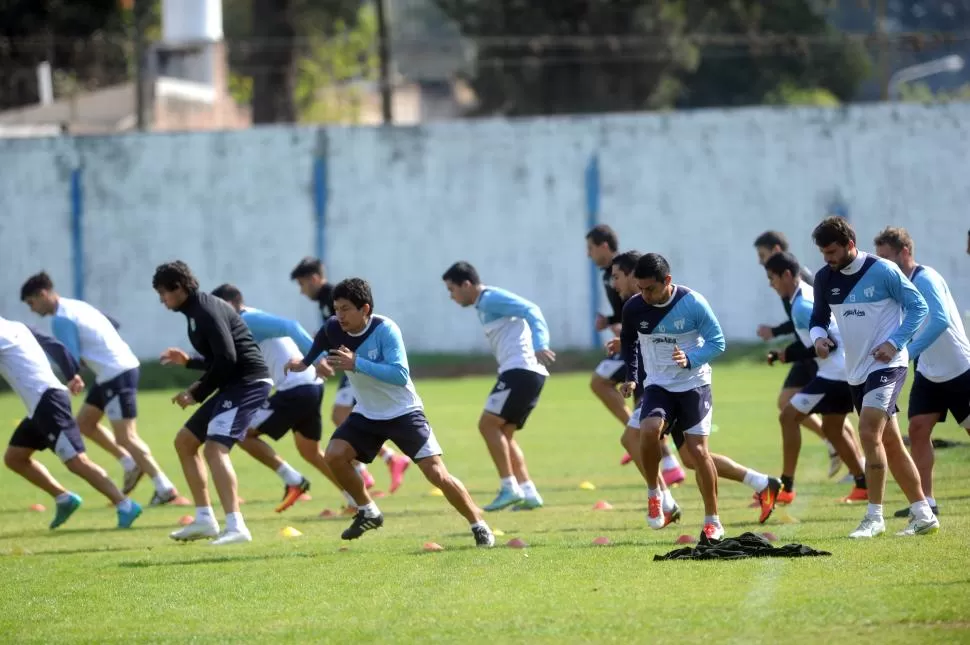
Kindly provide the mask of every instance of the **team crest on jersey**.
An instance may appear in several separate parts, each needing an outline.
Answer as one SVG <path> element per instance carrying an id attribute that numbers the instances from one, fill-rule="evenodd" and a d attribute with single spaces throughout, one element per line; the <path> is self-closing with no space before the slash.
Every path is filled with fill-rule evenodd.
<path id="1" fill-rule="evenodd" d="M 872 287 L 868 287 L 864 289 L 864 293 L 867 298 L 872 298 L 874 295 L 875 291 L 875 287 L 874 286 Z"/>
<path id="2" fill-rule="evenodd" d="M 376 360 L 378 356 L 378 350 L 376 349 L 372 349 L 368 351 L 368 355 L 369 359 L 374 360 Z"/>
<path id="3" fill-rule="evenodd" d="M 193 318 L 189 318 L 189 326 L 191 331 L 196 331 L 196 322 Z"/>
<path id="4" fill-rule="evenodd" d="M 674 322 L 674 326 L 676 330 L 681 331 L 684 329 L 685 323 L 685 319 L 679 319 Z"/>
<path id="5" fill-rule="evenodd" d="M 657 329 L 656 331 L 660 333 L 666 333 L 666 329 L 664 325 L 660 325 Z"/>

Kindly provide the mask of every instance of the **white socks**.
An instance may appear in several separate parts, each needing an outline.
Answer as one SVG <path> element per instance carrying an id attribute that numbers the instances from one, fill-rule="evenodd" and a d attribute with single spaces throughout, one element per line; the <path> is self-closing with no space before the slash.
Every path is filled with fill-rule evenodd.
<path id="1" fill-rule="evenodd" d="M 118 459 L 125 472 L 129 472 L 133 470 L 137 467 L 135 460 L 129 455 L 125 455 Z"/>
<path id="2" fill-rule="evenodd" d="M 662 510 L 665 512 L 672 512 L 675 506 L 676 506 L 675 501 L 669 489 L 663 489 L 661 495 L 662 493 Z"/>
<path id="3" fill-rule="evenodd" d="M 341 492 L 346 502 L 348 507 L 353 508 L 357 508 L 357 504 L 353 497 L 345 490 Z"/>
<path id="4" fill-rule="evenodd" d="M 661 462 L 661 466 L 662 470 L 668 470 L 675 469 L 681 467 L 676 457 L 672 455 L 667 455 L 662 458 Z"/>
<path id="5" fill-rule="evenodd" d="M 720 520 L 718 515 L 705 515 L 704 521 L 705 525 L 710 524 L 717 526 L 721 526 Z"/>
<path id="6" fill-rule="evenodd" d="M 883 508 L 882 504 L 875 504 L 869 503 L 867 507 L 867 511 L 866 516 L 872 519 L 883 520 Z"/>
<path id="7" fill-rule="evenodd" d="M 490 530 L 487 524 L 484 520 L 479 520 L 470 524 L 470 528 L 474 529 L 477 528 L 483 528 L 488 529 Z"/>
<path id="8" fill-rule="evenodd" d="M 370 503 L 358 507 L 358 510 L 363 512 L 366 517 L 370 518 L 374 518 L 380 515 L 380 511 L 375 502 L 371 501 Z"/>
<path id="9" fill-rule="evenodd" d="M 71 496 L 69 491 L 64 493 L 56 496 L 55 499 L 55 503 L 59 504 L 67 502 Z"/>
<path id="10" fill-rule="evenodd" d="M 744 476 L 743 483 L 751 488 L 756 492 L 760 492 L 767 488 L 769 483 L 769 479 L 767 475 L 751 470 L 747 470 Z"/>
<path id="11" fill-rule="evenodd" d="M 913 503 L 911 506 L 911 511 L 916 519 L 928 520 L 932 520 L 933 516 L 932 510 L 927 500 L 923 500 Z"/>
<path id="12" fill-rule="evenodd" d="M 389 463 L 397 454 L 391 449 L 385 447 L 381 457 L 385 463 Z"/>
<path id="13" fill-rule="evenodd" d="M 520 485 L 523 495 L 527 498 L 533 499 L 539 497 L 537 490 L 533 482 L 531 480 L 524 482 Z"/>
<path id="14" fill-rule="evenodd" d="M 226 532 L 241 532 L 243 533 L 248 532 L 248 528 L 247 528 L 241 512 L 232 512 L 226 514 Z"/>
<path id="15" fill-rule="evenodd" d="M 501 489 L 507 491 L 523 495 L 522 489 L 514 476 L 509 476 L 511 477 L 501 478 Z"/>
<path id="16" fill-rule="evenodd" d="M 174 485 L 163 472 L 159 472 L 156 476 L 152 477 L 152 481 L 155 487 L 157 493 L 161 494 L 175 489 Z"/>
<path id="17" fill-rule="evenodd" d="M 282 462 L 284 463 L 275 471 L 277 475 L 281 477 L 285 484 L 289 486 L 298 486 L 303 480 L 303 476 L 286 462 Z"/>
<path id="18" fill-rule="evenodd" d="M 926 497 L 926 500 L 930 507 L 936 507 L 937 505 L 935 498 L 931 497 Z"/>
<path id="19" fill-rule="evenodd" d="M 208 506 L 209 507 L 196 507 L 195 522 L 209 524 L 217 524 L 212 507 Z"/>
<path id="20" fill-rule="evenodd" d="M 121 502 L 116 505 L 117 509 L 122 512 L 129 512 L 132 510 L 133 506 L 131 499 L 126 496 Z"/>

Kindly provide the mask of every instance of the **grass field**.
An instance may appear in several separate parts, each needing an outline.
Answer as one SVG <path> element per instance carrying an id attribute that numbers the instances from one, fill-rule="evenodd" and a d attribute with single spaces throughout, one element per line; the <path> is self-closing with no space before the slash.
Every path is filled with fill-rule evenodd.
<path id="1" fill-rule="evenodd" d="M 412 468 L 398 494 L 379 500 L 386 526 L 341 550 L 340 534 L 348 518 L 317 519 L 322 508 L 339 509 L 340 496 L 300 461 L 288 437 L 278 445 L 291 464 L 313 478 L 312 501 L 301 502 L 281 516 L 272 511 L 282 491 L 278 477 L 238 450 L 234 454 L 245 515 L 255 542 L 217 549 L 202 543 L 175 545 L 167 536 L 187 508 L 148 508 L 131 531 L 113 530 L 115 517 L 105 500 L 44 453 L 41 458 L 58 478 L 85 498 L 85 506 L 56 533 L 46 528 L 52 514 L 27 511 L 32 503 L 53 507 L 51 500 L 6 469 L 0 477 L 0 642 L 456 642 L 467 643 L 690 642 L 775 643 L 789 638 L 798 643 L 969 643 L 970 627 L 970 446 L 937 451 L 937 492 L 943 526 L 936 536 L 906 539 L 893 536 L 906 522 L 887 518 L 887 535 L 859 543 L 847 539 L 865 509 L 836 503 L 849 487 L 824 479 L 827 460 L 820 441 L 806 436 L 797 482 L 798 499 L 788 512 L 797 524 L 774 517 L 765 526 L 786 542 L 799 542 L 832 552 L 832 557 L 728 562 L 652 562 L 652 556 L 672 550 L 680 533 L 698 534 L 703 514 L 694 484 L 673 491 L 686 512 L 682 524 L 653 532 L 644 525 L 645 491 L 632 465 L 620 468 L 619 428 L 588 391 L 586 374 L 554 374 L 521 440 L 547 508 L 531 513 L 501 512 L 487 516 L 492 527 L 528 543 L 528 549 L 475 549 L 466 525 Z M 773 475 L 780 469 L 780 437 L 773 403 L 784 372 L 749 364 L 715 368 L 715 424 L 711 448 Z M 452 472 L 463 480 L 481 506 L 492 499 L 498 480 L 474 425 L 492 378 L 419 381 L 418 386 Z M 170 440 L 186 415 L 170 403 L 167 391 L 142 394 L 140 430 L 169 474 L 187 493 Z M 721 517 L 729 535 L 759 528 L 746 486 L 721 483 Z M 0 417 L 11 432 L 24 411 L 19 401 L 8 394 L 0 398 Z M 950 420 L 935 436 L 967 442 L 969 437 Z M 906 503 L 893 483 L 887 488 L 887 515 Z M 95 447 L 92 457 L 120 478 L 120 467 Z M 145 504 L 152 492 L 144 481 L 133 495 Z M 422 552 L 427 540 L 443 544 L 443 553 Z M 375 463 L 379 489 L 387 484 L 387 470 Z M 301 538 L 280 537 L 286 525 L 304 532 Z M 591 546 L 596 536 L 609 536 L 613 546 Z M 591 510 L 601 498 L 614 505 L 611 511 Z M 584 479 L 597 485 L 594 491 L 578 489 Z"/>

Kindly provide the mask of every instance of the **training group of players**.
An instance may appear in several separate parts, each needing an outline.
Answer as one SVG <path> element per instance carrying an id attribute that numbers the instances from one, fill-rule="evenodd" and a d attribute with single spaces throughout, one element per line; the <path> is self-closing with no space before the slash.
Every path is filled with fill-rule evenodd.
<path id="1" fill-rule="evenodd" d="M 199 379 L 171 400 L 183 408 L 199 405 L 177 433 L 174 443 L 192 502 L 181 497 L 136 431 L 139 362 L 121 336 L 118 323 L 88 303 L 59 296 L 46 272 L 29 277 L 20 296 L 35 314 L 52 317 L 51 336 L 22 323 L 0 317 L 0 372 L 24 402 L 28 412 L 9 441 L 4 464 L 55 499 L 54 529 L 64 523 L 82 504 L 81 497 L 65 488 L 31 455 L 47 448 L 116 506 L 119 528 L 131 527 L 143 510 L 129 495 L 145 474 L 155 487 L 151 505 L 194 503 L 194 521 L 171 534 L 178 541 L 210 539 L 215 546 L 252 540 L 241 512 L 230 451 L 236 444 L 283 479 L 282 513 L 310 489 L 308 480 L 266 443 L 292 432 L 299 455 L 339 489 L 353 520 L 341 536 L 349 541 L 383 525 L 384 517 L 368 491 L 375 483 L 366 466 L 379 456 L 388 466 L 394 493 L 412 462 L 468 522 L 476 545 L 490 547 L 495 540 L 482 512 L 537 509 L 544 505 L 515 437 L 537 405 L 554 358 L 546 319 L 537 305 L 507 290 L 484 284 L 472 264 L 457 261 L 441 275 L 451 298 L 462 307 L 474 307 L 498 363 L 498 377 L 479 418 L 479 429 L 501 480 L 496 498 L 481 510 L 458 479 L 450 474 L 411 378 L 401 330 L 391 319 L 375 313 L 370 285 L 358 277 L 330 285 L 319 260 L 307 257 L 290 274 L 304 295 L 319 303 L 323 324 L 313 338 L 299 323 L 247 306 L 239 289 L 228 283 L 204 293 L 189 267 L 180 260 L 157 267 L 152 284 L 165 308 L 184 315 L 193 355 L 175 347 L 162 352 L 162 363 L 200 371 Z M 713 408 L 711 364 L 726 348 L 717 317 L 702 294 L 674 282 L 668 260 L 656 253 L 621 252 L 615 232 L 601 224 L 586 234 L 588 257 L 601 269 L 613 315 L 596 317 L 596 330 L 613 330 L 605 358 L 592 375 L 591 389 L 622 425 L 623 464 L 633 461 L 647 487 L 647 525 L 658 530 L 682 518 L 670 488 L 686 478 L 683 466 L 694 472 L 705 510 L 701 540 L 721 540 L 725 533 L 718 514 L 717 478 L 750 485 L 762 524 L 778 505 L 793 502 L 802 426 L 819 435 L 829 448 L 831 477 L 845 464 L 853 485 L 846 501 L 868 502 L 866 513 L 850 538 L 872 538 L 886 531 L 882 504 L 888 467 L 911 505 L 894 514 L 908 521 L 898 535 L 924 535 L 940 528 L 933 488 L 932 429 L 950 413 L 970 432 L 970 343 L 946 281 L 934 269 L 915 263 L 913 240 L 904 228 L 887 228 L 874 239 L 875 256 L 857 249 L 855 233 L 846 220 L 830 216 L 811 233 L 825 264 L 813 277 L 789 251 L 784 235 L 769 230 L 754 241 L 758 257 L 789 318 L 785 324 L 757 328 L 763 340 L 794 333 L 794 343 L 768 354 L 768 363 L 792 365 L 779 397 L 783 460 L 780 477 L 765 475 L 709 450 Z M 83 435 L 120 460 L 125 472 L 121 489 L 85 453 Z M 326 446 L 321 445 L 324 380 L 343 372 L 332 410 L 335 430 Z M 897 401 L 911 359 L 916 363 L 908 410 L 910 450 L 906 449 L 897 420 Z M 83 392 L 82 363 L 96 377 L 76 418 L 68 395 Z M 208 472 L 226 516 L 224 529 L 213 512 Z M 854 410 L 859 415 L 858 442 L 848 415 Z M 112 431 L 99 425 L 106 414 Z"/>

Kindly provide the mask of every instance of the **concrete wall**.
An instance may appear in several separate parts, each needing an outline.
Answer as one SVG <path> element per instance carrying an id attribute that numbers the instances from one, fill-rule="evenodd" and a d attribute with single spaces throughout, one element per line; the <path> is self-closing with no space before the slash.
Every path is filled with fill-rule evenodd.
<path id="1" fill-rule="evenodd" d="M 554 348 L 585 347 L 591 343 L 591 287 L 583 237 L 587 227 L 585 170 L 592 155 L 599 155 L 601 220 L 617 228 L 624 248 L 663 252 L 671 262 L 675 279 L 707 295 L 730 339 L 752 340 L 758 322 L 781 322 L 784 313 L 755 259 L 751 241 L 766 228 L 778 228 L 789 236 L 795 253 L 814 268 L 821 260 L 808 235 L 816 222 L 835 207 L 846 211 L 865 248 L 883 225 L 906 225 L 918 243 L 917 259 L 943 272 L 963 309 L 970 308 L 970 258 L 965 253 L 970 197 L 970 105 L 783 110 L 759 109 L 573 119 L 455 122 L 408 128 L 270 128 L 220 133 L 154 134 L 103 138 L 0 140 L 0 316 L 33 319 L 18 299 L 20 283 L 30 273 L 46 267 L 65 295 L 73 295 L 70 177 L 73 168 L 82 168 L 84 297 L 123 322 L 126 337 L 141 356 L 152 357 L 169 344 L 186 345 L 184 319 L 163 309 L 150 286 L 155 265 L 179 257 L 192 265 L 207 290 L 226 280 L 238 284 L 252 305 L 301 320 L 312 331 L 317 325 L 314 307 L 300 297 L 287 275 L 299 258 L 316 251 L 315 159 L 326 162 L 325 258 L 334 279 L 360 274 L 373 282 L 378 310 L 398 320 L 413 351 L 466 351 L 486 348 L 473 312 L 459 310 L 447 297 L 439 275 L 456 258 L 474 262 L 486 281 L 509 288 L 540 303 L 550 324 Z"/>

